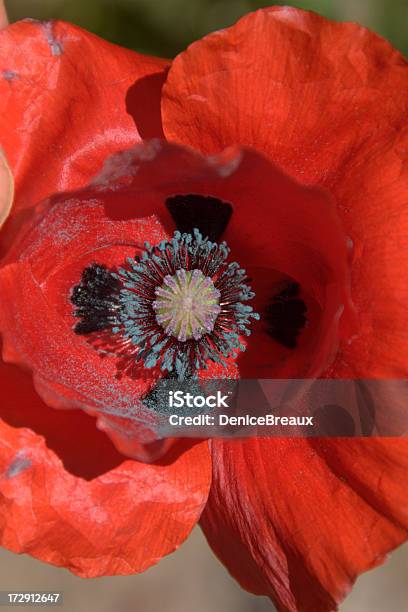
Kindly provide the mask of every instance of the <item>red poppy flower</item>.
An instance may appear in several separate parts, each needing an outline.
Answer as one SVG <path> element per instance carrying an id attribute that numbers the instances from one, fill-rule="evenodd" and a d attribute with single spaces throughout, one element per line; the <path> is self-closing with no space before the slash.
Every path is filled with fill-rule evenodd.
<path id="1" fill-rule="evenodd" d="M 376 565 L 406 537 L 407 515 L 403 501 L 407 445 L 399 439 L 266 439 L 194 441 L 157 439 L 155 418 L 142 402 L 160 376 L 183 375 L 196 368 L 203 377 L 307 378 L 404 378 L 407 360 L 404 261 L 406 215 L 408 75 L 406 61 L 383 40 L 356 25 L 334 23 L 294 9 L 276 8 L 250 14 L 230 29 L 207 36 L 176 58 L 168 72 L 168 63 L 121 49 L 68 24 L 24 21 L 0 33 L 1 140 L 16 178 L 15 204 L 1 235 L 0 330 L 3 336 L 1 439 L 2 544 L 87 576 L 140 572 L 179 546 L 199 519 L 212 548 L 245 589 L 270 596 L 280 610 L 332 610 L 344 596 L 359 573 Z"/>

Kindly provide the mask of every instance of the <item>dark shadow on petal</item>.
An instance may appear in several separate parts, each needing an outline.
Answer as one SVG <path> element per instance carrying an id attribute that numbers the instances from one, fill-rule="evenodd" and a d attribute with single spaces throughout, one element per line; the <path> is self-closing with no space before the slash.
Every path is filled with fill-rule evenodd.
<path id="1" fill-rule="evenodd" d="M 356 395 L 358 408 L 360 419 L 361 431 L 364 436 L 368 436 L 372 435 L 375 424 L 375 404 L 369 390 L 369 385 L 366 385 L 363 380 L 355 380 L 356 390 Z"/>
<path id="2" fill-rule="evenodd" d="M 314 435 L 319 436 L 348 437 L 352 437 L 356 435 L 356 426 L 352 416 L 346 409 L 339 405 L 335 404 L 327 404 L 316 409 L 313 415 L 314 419 Z"/>
<path id="3" fill-rule="evenodd" d="M 163 444 L 169 441 L 168 444 L 169 450 L 161 457 L 155 461 L 154 460 L 155 465 L 168 466 L 175 462 L 182 454 L 189 451 L 193 447 L 197 444 L 203 442 L 203 439 L 196 438 L 192 439 L 182 438 L 178 439 L 174 438 L 170 439 L 166 438 L 157 442 Z"/>
<path id="4" fill-rule="evenodd" d="M 126 98 L 126 109 L 128 114 L 132 116 L 139 134 L 143 139 L 164 138 L 161 116 L 161 91 L 167 76 L 167 71 L 163 73 L 154 73 L 138 80 L 128 90 Z"/>

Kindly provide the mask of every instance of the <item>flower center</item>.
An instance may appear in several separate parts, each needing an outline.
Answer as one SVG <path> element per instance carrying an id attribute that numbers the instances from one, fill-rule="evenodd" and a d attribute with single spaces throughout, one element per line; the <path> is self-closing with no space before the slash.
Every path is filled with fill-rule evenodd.
<path id="1" fill-rule="evenodd" d="M 199 268 L 189 271 L 180 268 L 174 276 L 166 275 L 163 284 L 155 289 L 156 299 L 153 303 L 153 307 L 156 313 L 156 319 L 167 335 L 173 336 L 182 342 L 192 339 L 200 340 L 204 334 L 212 332 L 217 317 L 221 310 L 219 303 L 220 293 L 210 278 L 205 276 Z"/>
<path id="2" fill-rule="evenodd" d="M 153 246 L 146 242 L 144 252 L 112 271 L 98 264 L 93 264 L 83 271 L 81 282 L 72 289 L 71 300 L 75 307 L 74 316 L 80 319 L 74 328 L 77 335 L 109 330 L 116 336 L 122 351 L 138 362 L 142 361 L 147 369 L 159 365 L 163 371 L 174 373 L 179 379 L 205 366 L 209 360 L 225 366 L 227 357 L 236 358 L 239 351 L 246 350 L 241 338 L 250 335 L 250 324 L 260 316 L 246 303 L 255 296 L 248 284 L 246 273 L 236 262 L 228 263 L 229 249 L 225 242 L 217 243 L 204 238 L 196 228 L 190 233 L 175 232 L 172 238 Z"/>

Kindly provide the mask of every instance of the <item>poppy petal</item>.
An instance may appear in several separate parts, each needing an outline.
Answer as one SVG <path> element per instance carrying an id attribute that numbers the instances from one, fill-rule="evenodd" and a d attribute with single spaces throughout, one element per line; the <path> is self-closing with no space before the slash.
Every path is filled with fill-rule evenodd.
<path id="1" fill-rule="evenodd" d="M 46 562 L 65 567 L 81 577 L 139 573 L 143 571 L 177 548 L 186 538 L 198 520 L 207 498 L 211 475 L 210 456 L 206 442 L 196 444 L 167 464 L 147 464 L 128 460 L 111 470 L 89 481 L 68 472 L 57 455 L 47 447 L 43 437 L 24 427 L 16 429 L 0 420 L 0 541 L 2 546 L 18 553 L 27 553 Z M 71 441 L 71 446 L 75 447 L 77 442 Z"/>
<path id="2" fill-rule="evenodd" d="M 265 153 L 291 176 L 304 183 L 323 186 L 332 192 L 346 232 L 354 244 L 351 294 L 359 315 L 359 331 L 352 341 L 347 340 L 341 343 L 337 361 L 327 375 L 339 377 L 388 377 L 405 375 L 408 352 L 406 329 L 407 269 L 404 242 L 408 225 L 406 201 L 408 134 L 406 119 L 408 112 L 408 63 L 386 40 L 355 24 L 335 23 L 315 14 L 290 7 L 272 7 L 247 15 L 234 26 L 212 34 L 193 44 L 173 61 L 163 92 L 162 107 L 164 132 L 168 138 L 213 155 L 231 144 L 249 145 Z"/>
<path id="3" fill-rule="evenodd" d="M 59 21 L 47 22 L 25 20 L 16 23 L 0 32 L 0 119 L 1 143 L 7 155 L 16 180 L 16 196 L 13 214 L 20 213 L 17 223 L 23 220 L 22 209 L 28 209 L 40 200 L 58 191 L 77 188 L 88 183 L 96 173 L 106 157 L 141 140 L 141 132 L 146 124 L 152 136 L 162 135 L 159 109 L 160 89 L 168 62 L 160 59 L 142 55 L 109 43 L 76 26 Z M 9 236 L 15 226 L 9 223 L 7 228 Z"/>
<path id="4" fill-rule="evenodd" d="M 348 592 L 358 574 L 381 563 L 387 553 L 407 538 L 408 522 L 405 481 L 408 464 L 407 444 L 402 440 L 380 439 L 361 440 L 341 439 L 271 439 L 259 438 L 240 442 L 212 441 L 213 465 L 213 482 L 208 503 L 200 523 L 213 550 L 243 587 L 257 594 L 269 596 L 281 612 L 327 612 L 334 609 Z"/>
<path id="5" fill-rule="evenodd" d="M 234 144 L 250 146 L 266 153 L 289 173 L 308 183 L 328 181 L 345 161 L 360 157 L 360 144 L 384 141 L 406 117 L 407 63 L 399 52 L 378 35 L 356 24 L 333 22 L 317 14 L 290 7 L 272 7 L 247 14 L 232 27 L 210 34 L 193 44 L 173 60 L 163 91 L 162 102 L 163 128 L 167 138 L 212 155 Z"/>
<path id="6" fill-rule="evenodd" d="M 342 216 L 344 226 L 354 242 L 351 282 L 351 294 L 359 320 L 358 332 L 351 342 L 342 343 L 336 359 L 326 376 L 342 378 L 406 378 L 408 358 L 408 317 L 406 305 L 408 298 L 408 270 L 406 249 L 408 225 L 407 189 L 408 181 L 408 129 L 402 129 L 398 136 L 376 151 L 366 149 L 366 160 L 363 166 L 359 164 L 347 169 L 347 181 L 339 180 L 334 188 L 338 201 L 347 202 L 347 208 Z"/>
<path id="7" fill-rule="evenodd" d="M 41 399 L 34 387 L 31 375 L 18 366 L 0 361 L 0 377 L 2 389 L 2 400 L 0 408 L 0 418 L 11 427 L 18 428 L 28 428 L 45 439 L 47 447 L 56 453 L 63 463 L 65 469 L 73 475 L 88 480 L 92 479 L 120 465 L 125 459 L 123 455 L 116 451 L 115 447 L 106 435 L 95 427 L 95 419 L 87 415 L 83 410 L 55 410 L 47 406 Z M 71 440 L 75 438 L 76 442 L 74 448 Z"/>

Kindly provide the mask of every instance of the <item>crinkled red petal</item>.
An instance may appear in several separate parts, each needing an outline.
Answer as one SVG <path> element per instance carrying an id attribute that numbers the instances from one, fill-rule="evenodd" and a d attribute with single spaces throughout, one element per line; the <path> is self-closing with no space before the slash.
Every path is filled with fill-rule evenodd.
<path id="1" fill-rule="evenodd" d="M 164 88 L 162 106 L 164 132 L 168 138 L 214 155 L 230 145 L 248 145 L 266 153 L 272 161 L 302 183 L 322 186 L 332 192 L 344 230 L 353 242 L 351 294 L 358 316 L 357 333 L 340 335 L 340 350 L 326 377 L 405 377 L 407 360 L 406 271 L 404 240 L 408 223 L 406 202 L 408 134 L 405 126 L 408 109 L 408 63 L 385 40 L 354 24 L 341 24 L 289 7 L 274 7 L 245 16 L 237 25 L 205 37 L 175 59 Z M 238 443 L 214 442 L 214 481 L 203 525 L 212 546 L 231 572 L 250 590 L 272 596 L 282 610 L 331 610 L 344 595 L 358 573 L 380 562 L 385 554 L 406 537 L 401 514 L 406 505 L 402 483 L 406 482 L 401 467 L 406 456 L 405 440 L 344 440 L 263 440 Z M 258 213 L 251 222 L 261 228 L 265 221 Z"/>
<path id="2" fill-rule="evenodd" d="M 249 145 L 265 153 L 291 176 L 304 183 L 323 186 L 332 192 L 346 232 L 353 241 L 352 297 L 360 317 L 359 332 L 352 342 L 342 342 L 337 361 L 328 375 L 339 377 L 389 377 L 405 375 L 408 356 L 408 344 L 405 339 L 407 269 L 404 243 L 408 222 L 406 202 L 408 134 L 406 119 L 408 112 L 408 63 L 386 40 L 357 25 L 332 22 L 316 14 L 289 7 L 272 7 L 247 15 L 231 28 L 216 32 L 193 44 L 174 61 L 163 91 L 162 108 L 164 132 L 168 138 L 193 147 L 204 153 L 216 153 L 230 145 Z"/>
<path id="3" fill-rule="evenodd" d="M 355 440 L 345 439 L 270 439 L 260 438 L 244 441 L 212 441 L 213 461 L 213 483 L 208 503 L 201 520 L 202 527 L 213 550 L 243 587 L 257 594 L 268 595 L 281 612 L 328 612 L 334 609 L 349 591 L 358 574 L 381 563 L 387 553 L 406 539 L 408 527 L 406 496 L 407 446 L 404 440 L 388 439 Z"/>
<path id="4" fill-rule="evenodd" d="M 76 26 L 59 21 L 43 22 L 25 20 L 14 24 L 0 32 L 0 123 L 1 141 L 16 179 L 16 196 L 13 211 L 13 219 L 7 225 L 7 245 L 15 231 L 27 216 L 27 211 L 43 198 L 58 191 L 77 188 L 89 182 L 108 155 L 139 142 L 144 137 L 162 136 L 160 116 L 160 91 L 168 64 L 165 60 L 142 55 L 109 43 Z"/>
<path id="5" fill-rule="evenodd" d="M 83 577 L 90 577 L 141 572 L 159 561 L 161 557 L 173 551 L 183 542 L 197 522 L 207 498 L 211 475 L 209 452 L 206 443 L 195 445 L 166 464 L 151 465 L 128 460 L 111 470 L 89 481 L 68 472 L 56 454 L 48 448 L 43 438 L 27 428 L 14 428 L 0 421 L 0 494 L 0 544 L 14 552 L 26 553 L 52 564 L 62 566 Z M 70 442 L 73 453 L 79 442 L 86 444 L 77 431 Z"/>

